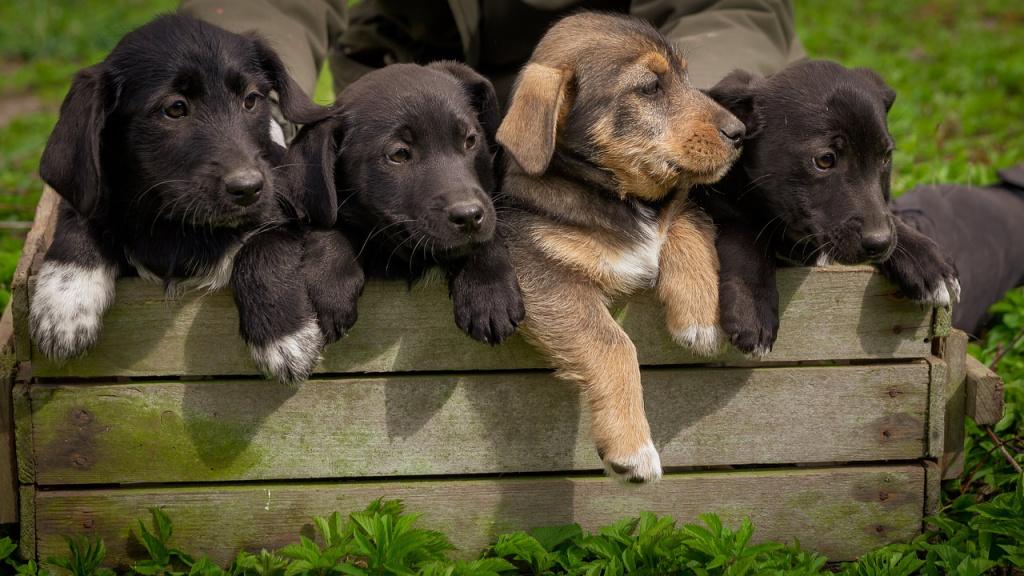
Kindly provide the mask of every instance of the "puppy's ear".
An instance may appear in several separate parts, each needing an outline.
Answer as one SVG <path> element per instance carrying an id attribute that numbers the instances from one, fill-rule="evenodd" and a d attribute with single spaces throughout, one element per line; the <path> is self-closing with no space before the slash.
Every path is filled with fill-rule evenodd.
<path id="1" fill-rule="evenodd" d="M 708 95 L 744 123 L 748 137 L 756 133 L 759 127 L 754 110 L 754 100 L 756 92 L 756 83 L 760 78 L 751 73 L 744 70 L 734 70 L 708 91 Z"/>
<path id="2" fill-rule="evenodd" d="M 528 174 L 539 175 L 545 172 L 552 158 L 556 144 L 558 125 L 564 107 L 569 104 L 568 89 L 572 74 L 567 71 L 531 62 L 522 70 L 515 86 L 508 111 L 497 132 L 497 139 Z"/>
<path id="3" fill-rule="evenodd" d="M 286 119 L 293 123 L 302 124 L 312 123 L 325 118 L 330 114 L 329 109 L 315 104 L 299 85 L 292 78 L 287 72 L 285 66 L 276 52 L 262 39 L 254 35 L 249 35 L 254 53 L 261 68 L 270 81 L 273 88 L 278 94 L 281 111 Z"/>
<path id="4" fill-rule="evenodd" d="M 493 84 L 487 79 L 465 64 L 453 61 L 439 61 L 428 65 L 428 67 L 443 71 L 454 77 L 462 84 L 470 99 L 471 104 L 476 112 L 490 149 L 494 151 L 497 147 L 496 135 L 501 119 L 500 109 Z"/>
<path id="5" fill-rule="evenodd" d="M 70 89 L 62 104 L 59 119 L 50 135 L 40 161 L 39 173 L 42 179 L 59 193 L 73 208 L 85 217 L 91 216 L 99 205 L 103 185 L 100 152 L 100 140 L 108 112 L 116 103 L 116 95 L 108 95 L 103 63 L 79 71 L 75 76 Z"/>
<path id="6" fill-rule="evenodd" d="M 896 98 L 896 93 L 884 80 L 877 72 L 869 68 L 858 68 L 853 70 L 871 83 L 877 90 L 881 98 L 887 112 L 890 110 Z"/>
<path id="7" fill-rule="evenodd" d="M 338 147 L 337 139 L 341 137 L 342 118 L 332 117 L 315 123 L 305 125 L 292 142 L 285 156 L 284 165 L 288 167 L 288 194 L 292 204 L 301 219 L 307 219 L 316 225 L 323 227 L 332 227 L 337 220 L 338 204 L 334 173 Z"/>

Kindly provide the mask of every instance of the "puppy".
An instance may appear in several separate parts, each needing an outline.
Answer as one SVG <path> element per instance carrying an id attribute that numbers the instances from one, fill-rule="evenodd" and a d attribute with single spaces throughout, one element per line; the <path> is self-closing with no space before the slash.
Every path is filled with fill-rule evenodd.
<path id="1" fill-rule="evenodd" d="M 896 95 L 875 72 L 867 69 L 849 69 L 828 61 L 803 61 L 763 80 L 743 71 L 735 71 L 710 90 L 710 95 L 743 121 L 748 131 L 741 160 L 720 183 L 697 192 L 698 201 L 712 214 L 719 231 L 717 245 L 721 265 L 720 292 L 722 326 L 735 348 L 761 358 L 771 349 L 778 331 L 778 296 L 775 284 L 775 256 L 794 263 L 814 265 L 872 263 L 908 297 L 928 305 L 946 306 L 960 297 L 955 267 L 934 242 L 893 216 L 888 206 L 893 140 L 887 129 L 887 115 Z"/>
<path id="2" fill-rule="evenodd" d="M 300 277 L 301 238 L 284 224 L 298 216 L 286 188 L 274 176 L 273 167 L 284 159 L 283 143 L 271 141 L 269 95 L 276 91 L 283 114 L 293 122 L 313 122 L 327 112 L 312 104 L 286 73 L 278 56 L 259 39 L 233 34 L 206 23 L 179 15 L 163 16 L 126 35 L 104 61 L 77 73 L 41 159 L 40 176 L 63 197 L 54 239 L 37 277 L 30 313 L 30 332 L 41 353 L 60 361 L 84 354 L 98 339 L 104 313 L 114 300 L 115 278 L 134 273 L 163 284 L 169 293 L 188 288 L 215 290 L 232 283 L 240 317 L 240 330 L 260 368 L 286 382 L 306 377 L 318 357 L 323 342 Z"/>
<path id="3" fill-rule="evenodd" d="M 475 339 L 495 345 L 512 334 L 525 313 L 519 288 L 504 242 L 492 199 L 497 183 L 493 165 L 497 147 L 495 136 L 500 116 L 492 84 L 468 67 L 451 61 L 427 65 L 397 64 L 368 73 L 339 95 L 332 118 L 304 128 L 292 143 L 289 162 L 306 168 L 296 171 L 298 188 L 308 191 L 308 199 L 326 199 L 326 203 L 306 207 L 322 225 L 338 222 L 341 232 L 313 234 L 307 242 L 307 269 L 312 299 L 328 341 L 342 334 L 354 317 L 355 302 L 362 285 L 362 267 L 369 276 L 417 280 L 432 266 L 440 266 L 447 276 L 457 326 Z"/>
<path id="4" fill-rule="evenodd" d="M 635 346 L 607 310 L 610 300 L 653 286 L 664 305 L 667 325 L 675 340 L 701 354 L 712 354 L 718 349 L 718 266 L 711 221 L 687 202 L 689 186 L 717 181 L 738 156 L 744 128 L 736 118 L 688 83 L 685 60 L 652 26 L 636 18 L 582 12 L 559 21 L 547 33 L 520 74 L 498 136 L 511 158 L 502 191 L 510 205 L 511 250 L 526 304 L 525 334 L 550 357 L 561 377 L 581 383 L 591 411 L 592 433 L 609 475 L 637 483 L 660 478 L 661 467 L 644 412 L 640 373 Z"/>

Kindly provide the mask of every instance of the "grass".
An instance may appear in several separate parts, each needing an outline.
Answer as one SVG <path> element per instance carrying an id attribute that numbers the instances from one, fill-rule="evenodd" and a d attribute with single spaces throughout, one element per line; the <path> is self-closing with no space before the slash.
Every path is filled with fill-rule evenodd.
<path id="1" fill-rule="evenodd" d="M 868 66 L 878 70 L 900 94 L 890 116 L 890 127 L 897 144 L 893 191 L 897 195 L 919 184 L 950 182 L 984 184 L 995 180 L 995 169 L 1024 161 L 1024 126 L 1020 113 L 1024 84 L 1024 50 L 1020 49 L 1020 29 L 1024 21 L 1024 4 L 1008 1 L 978 0 L 968 3 L 955 0 L 798 0 L 797 30 L 810 56 L 837 60 L 851 66 Z M 75 69 L 99 61 L 123 33 L 158 13 L 175 8 L 173 0 L 7 0 L 0 4 L 0 102 L 17 97 L 35 99 L 36 110 L 0 125 L 0 223 L 29 221 L 43 186 L 36 176 L 38 158 Z M 1000 518 L 1022 482 L 985 432 L 970 423 L 967 444 L 965 477 L 945 484 L 945 498 L 935 531 L 908 546 L 883 548 L 846 569 L 849 574 L 934 573 L 977 574 L 985 571 L 1009 573 L 1005 540 L 999 540 Z M 1016 338 L 1024 328 L 1024 292 L 1017 289 L 996 306 L 997 322 L 986 338 L 971 345 L 971 353 L 988 363 L 1010 346 L 997 367 L 1007 384 L 1007 414 L 994 430 L 1020 462 L 1024 459 L 1024 342 Z M 23 240 L 23 231 L 0 231 L 0 306 L 9 299 L 9 283 Z M 330 82 L 325 76 L 318 87 L 317 100 L 330 101 Z M 1016 554 L 1024 553 L 1024 538 L 1018 531 Z M 1006 530 L 1024 530 L 1021 521 Z M 995 557 L 1004 567 L 991 567 Z"/>

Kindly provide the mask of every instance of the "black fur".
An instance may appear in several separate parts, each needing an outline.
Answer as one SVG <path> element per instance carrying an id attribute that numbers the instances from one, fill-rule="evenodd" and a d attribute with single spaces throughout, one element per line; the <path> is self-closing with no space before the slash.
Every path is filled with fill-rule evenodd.
<path id="1" fill-rule="evenodd" d="M 306 206 L 309 214 L 337 214 L 337 222 L 345 237 L 337 234 L 329 267 L 335 271 L 338 293 L 312 295 L 326 333 L 331 338 L 344 323 L 322 320 L 325 309 L 329 318 L 352 317 L 362 279 L 351 260 L 353 254 L 369 276 L 415 280 L 436 264 L 447 274 L 457 325 L 475 339 L 496 345 L 512 334 L 525 313 L 515 274 L 502 238 L 492 198 L 498 184 L 494 168 L 497 146 L 495 135 L 501 117 L 492 84 L 467 66 L 449 61 L 428 65 L 397 64 L 367 74 L 340 94 L 333 118 L 304 128 L 290 147 L 290 163 L 306 166 L 296 172 L 296 186 L 307 191 L 307 199 L 323 198 L 320 206 Z M 332 224 L 332 218 L 319 218 L 320 224 Z M 337 246 L 347 236 L 348 245 Z"/>
<path id="2" fill-rule="evenodd" d="M 312 122 L 326 116 L 326 110 L 314 105 L 286 73 L 278 56 L 260 39 L 231 33 L 183 15 L 163 16 L 126 35 L 104 61 L 77 73 L 41 160 L 40 174 L 63 198 L 61 216 L 47 260 L 91 267 L 114 266 L 122 274 L 140 273 L 159 277 L 169 290 L 188 279 L 210 275 L 225 256 L 238 249 L 237 266 L 232 275 L 242 335 L 250 345 L 262 345 L 295 331 L 305 318 L 313 318 L 308 300 L 290 297 L 301 260 L 302 242 L 295 234 L 270 232 L 303 216 L 303 203 L 292 198 L 284 178 L 277 178 L 274 169 L 284 159 L 284 149 L 270 140 L 270 94 L 276 92 L 284 116 L 295 123 Z M 73 355 L 82 353 L 93 342 L 83 342 Z M 288 381 L 295 375 L 279 374 Z"/>
<path id="3" fill-rule="evenodd" d="M 746 353 L 769 351 L 778 330 L 778 296 L 775 285 L 775 258 L 812 265 L 823 255 L 831 262 L 850 264 L 872 262 L 909 297 L 926 302 L 945 283 L 952 293 L 956 271 L 934 242 L 902 223 L 888 208 L 893 141 L 887 129 L 887 115 L 896 95 L 875 72 L 867 69 L 849 69 L 828 61 L 803 61 L 765 79 L 736 70 L 711 89 L 709 94 L 744 122 L 748 130 L 742 158 L 720 183 L 698 190 L 694 197 L 710 212 L 719 228 L 718 248 L 721 265 L 720 296 L 722 324 L 735 346 Z"/>

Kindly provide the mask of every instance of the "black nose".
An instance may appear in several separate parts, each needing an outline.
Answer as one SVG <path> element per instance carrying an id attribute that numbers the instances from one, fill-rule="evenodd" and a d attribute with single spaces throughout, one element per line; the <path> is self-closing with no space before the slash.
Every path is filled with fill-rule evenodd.
<path id="1" fill-rule="evenodd" d="M 472 232 L 479 229 L 484 217 L 484 207 L 479 202 L 473 201 L 457 202 L 446 209 L 448 219 L 462 232 Z"/>
<path id="2" fill-rule="evenodd" d="M 732 118 L 719 127 L 719 131 L 722 137 L 728 144 L 738 148 L 742 145 L 742 142 L 745 135 L 745 125 L 736 118 Z"/>
<path id="3" fill-rule="evenodd" d="M 223 180 L 227 193 L 231 195 L 235 203 L 245 206 L 251 204 L 256 200 L 264 185 L 264 180 L 261 172 L 254 168 L 242 168 L 234 171 L 225 176 Z"/>
<path id="4" fill-rule="evenodd" d="M 885 228 L 869 231 L 862 234 L 861 243 L 862 250 L 865 256 L 869 259 L 874 259 L 884 255 L 889 250 L 892 239 L 892 232 L 887 225 Z"/>

